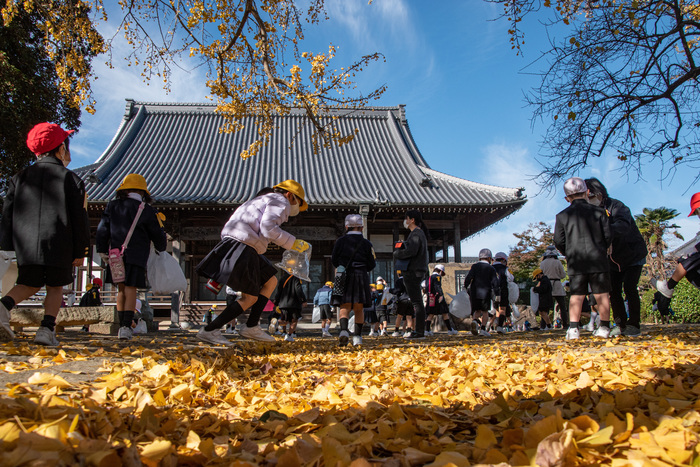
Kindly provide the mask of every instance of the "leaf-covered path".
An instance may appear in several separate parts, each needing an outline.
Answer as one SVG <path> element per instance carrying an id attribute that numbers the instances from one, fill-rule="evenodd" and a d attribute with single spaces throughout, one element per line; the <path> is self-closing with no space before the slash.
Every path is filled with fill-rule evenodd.
<path id="1" fill-rule="evenodd" d="M 686 465 L 700 462 L 700 326 L 647 327 L 640 338 L 603 341 L 586 336 L 574 344 L 563 341 L 563 332 L 517 333 L 490 338 L 440 335 L 415 346 L 397 338 L 366 338 L 362 348 L 338 348 L 336 341 L 304 336 L 293 343 L 265 344 L 241 340 L 231 349 L 200 346 L 192 333 L 164 332 L 125 343 L 112 339 L 87 339 L 83 333 L 65 332 L 58 350 L 33 346 L 28 335 L 0 348 L 0 465 L 228 465 L 236 461 L 241 465 L 469 465 L 482 464 L 539 465 Z"/>

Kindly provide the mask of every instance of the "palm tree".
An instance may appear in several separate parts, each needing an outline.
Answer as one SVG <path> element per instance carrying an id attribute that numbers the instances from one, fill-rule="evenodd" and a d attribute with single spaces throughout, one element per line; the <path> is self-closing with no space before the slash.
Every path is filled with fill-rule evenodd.
<path id="1" fill-rule="evenodd" d="M 664 237 L 666 234 L 671 233 L 676 237 L 683 240 L 682 236 L 677 230 L 680 226 L 669 222 L 671 219 L 676 218 L 679 214 L 677 210 L 664 207 L 654 209 L 644 208 L 642 214 L 635 215 L 635 221 L 647 245 L 648 250 L 647 261 L 647 266 L 650 277 L 665 277 L 665 264 L 664 251 L 667 247 Z M 668 232 L 673 228 L 672 232 Z"/>

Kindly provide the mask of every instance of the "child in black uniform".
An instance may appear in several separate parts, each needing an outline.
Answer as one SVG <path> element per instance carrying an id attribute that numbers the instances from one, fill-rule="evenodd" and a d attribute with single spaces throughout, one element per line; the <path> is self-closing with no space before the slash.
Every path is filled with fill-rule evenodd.
<path id="1" fill-rule="evenodd" d="M 302 309 L 307 300 L 303 290 L 301 280 L 289 274 L 285 271 L 282 271 L 282 276 L 278 283 L 278 285 L 273 302 L 279 307 L 282 316 L 280 320 L 280 325 L 285 326 L 289 322 L 289 332 L 284 335 L 284 341 L 293 342 L 296 337 L 296 329 L 298 321 L 302 315 Z"/>
<path id="2" fill-rule="evenodd" d="M 491 264 L 492 258 L 491 250 L 486 248 L 479 251 L 479 262 L 473 265 L 470 270 L 465 279 L 464 288 L 467 289 L 470 298 L 472 309 L 472 316 L 471 331 L 473 335 L 490 336 L 486 328 L 488 321 L 488 313 L 491 308 L 491 301 L 494 296 L 494 292 L 499 290 L 498 274 Z"/>
<path id="3" fill-rule="evenodd" d="M 338 316 L 340 324 L 339 345 L 344 346 L 348 344 L 349 338 L 348 326 L 350 309 L 354 310 L 355 315 L 355 328 L 353 338 L 353 345 L 357 346 L 362 344 L 362 329 L 364 322 L 364 308 L 372 303 L 372 297 L 369 285 L 369 273 L 376 265 L 376 259 L 372 244 L 362 236 L 363 220 L 359 214 L 349 214 L 345 219 L 346 234 L 339 238 L 334 245 L 331 261 L 336 270 L 336 274 L 340 273 L 339 268 L 344 268 L 347 277 L 343 296 L 332 295 L 332 305 L 340 307 Z"/>
<path id="4" fill-rule="evenodd" d="M 118 288 L 116 307 L 120 321 L 118 339 L 129 340 L 133 335 L 132 324 L 135 312 L 138 288 L 146 288 L 146 267 L 150 251 L 150 245 L 152 241 L 157 252 L 164 251 L 167 245 L 167 240 L 162 223 L 163 216 L 156 213 L 155 209 L 150 206 L 151 198 L 144 177 L 138 174 L 128 174 L 117 189 L 116 198 L 108 203 L 97 229 L 96 240 L 96 248 L 105 263 L 109 263 L 107 253 L 109 249 L 125 247 L 123 251 L 125 277 L 122 281 L 114 282 L 109 266 L 106 270 L 106 281 L 115 284 Z M 125 245 L 128 234 L 133 229 L 131 237 Z"/>
<path id="5" fill-rule="evenodd" d="M 453 329 L 443 292 L 442 285 L 442 279 L 445 275 L 445 268 L 443 264 L 437 264 L 432 272 L 427 281 L 427 304 L 426 311 L 427 315 L 426 328 L 426 335 L 432 335 L 440 315 L 442 315 L 443 319 L 448 330 L 448 335 L 457 334 L 457 331 Z"/>
<path id="6" fill-rule="evenodd" d="M 532 290 L 539 295 L 538 309 L 534 311 L 540 315 L 541 319 L 540 326 L 540 330 L 545 330 L 552 329 L 549 313 L 553 308 L 553 304 L 552 287 L 551 282 L 547 276 L 543 273 L 542 269 L 538 268 L 533 271 L 532 276 L 536 283 Z"/>

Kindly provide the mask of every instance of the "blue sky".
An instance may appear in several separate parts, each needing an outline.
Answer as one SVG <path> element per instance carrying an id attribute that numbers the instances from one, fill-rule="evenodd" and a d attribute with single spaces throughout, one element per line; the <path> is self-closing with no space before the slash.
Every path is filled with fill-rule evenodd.
<path id="1" fill-rule="evenodd" d="M 410 127 L 418 146 L 431 168 L 457 177 L 498 186 L 525 187 L 529 200 L 525 207 L 507 219 L 464 242 L 463 255 L 473 256 L 483 247 L 506 252 L 517 242 L 512 234 L 526 229 L 529 223 L 543 221 L 553 226 L 556 213 L 568 205 L 563 199 L 562 181 L 551 193 L 538 194 L 539 188 L 531 177 L 540 171 L 537 161 L 544 125 L 531 123 L 532 109 L 525 106 L 523 94 L 539 82 L 533 73 L 540 70 L 537 64 L 528 67 L 547 45 L 545 32 L 535 21 L 528 25 L 523 57 L 517 56 L 508 42 L 507 23 L 495 20 L 500 12 L 496 6 L 477 0 L 432 2 L 401 0 L 374 0 L 370 6 L 366 0 L 331 0 L 326 2 L 330 20 L 306 31 L 307 40 L 301 49 L 316 52 L 326 51 L 329 41 L 340 47 L 335 67 L 344 66 L 364 54 L 382 52 L 387 61 L 374 64 L 359 78 L 359 88 L 369 90 L 386 83 L 388 89 L 376 105 L 396 106 L 404 103 Z M 205 71 L 185 62 L 174 70 L 171 91 L 166 93 L 157 81 L 147 85 L 134 69 L 116 58 L 114 68 L 108 69 L 99 58 L 94 62 L 97 78 L 94 84 L 97 103 L 95 116 L 83 113 L 81 130 L 72 141 L 73 168 L 92 163 L 100 156 L 116 132 L 124 112 L 126 98 L 147 101 L 197 102 L 206 101 Z M 682 170 L 671 180 L 659 181 L 659 167 L 645 166 L 642 180 L 620 171 L 616 159 L 609 158 L 595 162 L 578 176 L 597 176 L 607 187 L 611 195 L 629 206 L 634 215 L 643 209 L 664 206 L 677 209 L 681 214 L 676 220 L 687 240 L 700 230 L 697 217 L 687 218 L 690 197 L 700 186 L 690 184 L 697 174 L 695 170 Z M 125 57 L 129 47 L 120 42 L 114 57 Z M 111 23 L 100 27 L 103 34 L 111 36 Z M 108 3 L 107 12 L 117 19 Z M 669 239 L 671 247 L 682 243 Z"/>

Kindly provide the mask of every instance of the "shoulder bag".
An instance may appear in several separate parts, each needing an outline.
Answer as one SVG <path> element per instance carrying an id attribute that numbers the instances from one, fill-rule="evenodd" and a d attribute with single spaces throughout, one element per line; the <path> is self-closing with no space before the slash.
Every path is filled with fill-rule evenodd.
<path id="1" fill-rule="evenodd" d="M 108 251 L 108 262 L 112 277 L 112 283 L 121 283 L 125 281 L 125 267 L 123 257 L 125 250 L 135 229 L 136 225 L 145 206 L 145 202 L 142 202 L 139 206 L 138 211 L 134 219 L 121 248 L 113 248 Z"/>

